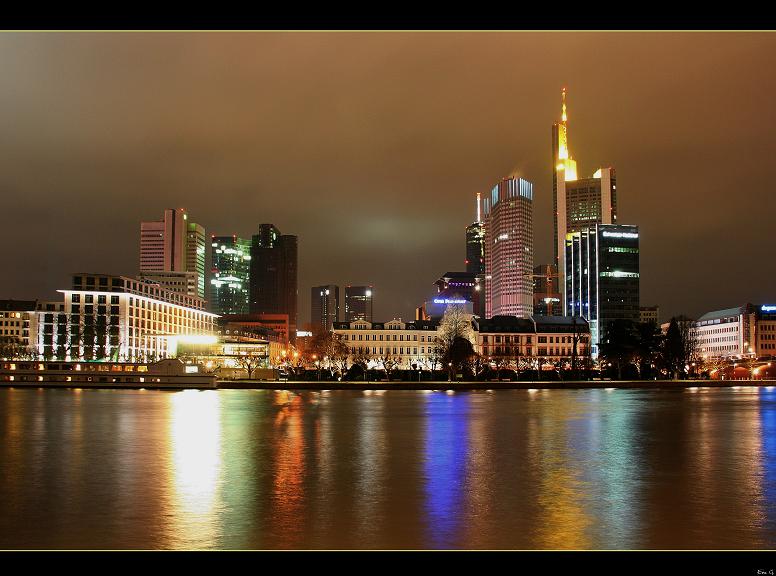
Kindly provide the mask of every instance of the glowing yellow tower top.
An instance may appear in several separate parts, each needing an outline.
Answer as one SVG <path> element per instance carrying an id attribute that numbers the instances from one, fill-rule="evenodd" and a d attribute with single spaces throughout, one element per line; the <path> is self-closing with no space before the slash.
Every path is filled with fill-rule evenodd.
<path id="1" fill-rule="evenodd" d="M 556 168 L 558 172 L 563 171 L 563 181 L 572 181 L 577 180 L 576 163 L 572 158 L 569 151 L 568 142 L 567 114 L 566 107 L 566 88 L 562 88 L 562 114 L 558 132 L 558 156 L 559 162 Z"/>

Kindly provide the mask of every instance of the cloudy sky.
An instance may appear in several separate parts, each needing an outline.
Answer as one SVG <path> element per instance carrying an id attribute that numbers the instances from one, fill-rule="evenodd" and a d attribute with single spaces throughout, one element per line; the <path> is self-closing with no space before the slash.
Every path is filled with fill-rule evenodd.
<path id="1" fill-rule="evenodd" d="M 570 146 L 582 176 L 602 165 L 616 167 L 620 223 L 641 226 L 641 304 L 659 304 L 662 318 L 755 302 L 776 302 L 776 194 L 773 188 L 776 147 L 776 33 L 352 33 L 0 33 L 0 193 L 3 205 L 1 298 L 54 298 L 75 270 L 135 275 L 139 261 L 139 221 L 159 219 L 165 207 L 184 207 L 209 233 L 249 236 L 265 221 L 299 237 L 299 324 L 308 321 L 312 285 L 373 283 L 376 319 L 413 318 L 413 309 L 434 292 L 433 282 L 444 272 L 464 269 L 464 227 L 474 220 L 474 194 L 489 190 L 500 178 L 514 173 L 534 182 L 535 263 L 549 262 L 552 256 L 551 125 L 559 116 L 561 86 L 568 86 Z"/>

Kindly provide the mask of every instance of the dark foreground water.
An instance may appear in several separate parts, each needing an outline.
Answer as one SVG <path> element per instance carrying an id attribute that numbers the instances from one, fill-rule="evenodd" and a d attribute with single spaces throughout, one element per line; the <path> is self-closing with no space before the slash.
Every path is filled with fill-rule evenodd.
<path id="1" fill-rule="evenodd" d="M 153 391 L 0 389 L 0 548 L 131 549 L 243 549 L 308 548 L 427 549 L 773 549 L 776 545 L 776 390 L 744 387 L 736 389 L 515 391 L 448 393 L 440 392 L 287 392 L 240 390 L 164 392 Z"/>

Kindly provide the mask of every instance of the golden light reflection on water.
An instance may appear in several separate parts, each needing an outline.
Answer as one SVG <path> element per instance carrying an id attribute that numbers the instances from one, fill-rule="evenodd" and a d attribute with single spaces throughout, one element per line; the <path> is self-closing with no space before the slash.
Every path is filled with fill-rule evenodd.
<path id="1" fill-rule="evenodd" d="M 586 494 L 586 486 L 579 478 L 581 471 L 569 452 L 568 444 L 571 431 L 568 425 L 578 407 L 567 395 L 555 395 L 552 400 L 542 400 L 541 410 L 542 418 L 531 417 L 528 427 L 528 452 L 531 466 L 538 471 L 539 483 L 537 501 L 540 511 L 535 523 L 536 549 L 589 549 L 592 543 L 587 531 L 592 522 L 583 505 Z"/>
<path id="2" fill-rule="evenodd" d="M 171 523 L 168 531 L 170 548 L 196 549 L 217 547 L 221 531 L 219 516 L 220 509 L 221 439 L 220 397 L 218 392 L 188 390 L 170 395 L 169 442 L 170 455 L 169 466 L 172 500 Z"/>
<path id="3" fill-rule="evenodd" d="M 299 394 L 291 394 L 285 391 L 274 395 L 274 405 L 277 411 L 274 422 L 273 450 L 275 455 L 271 505 L 273 511 L 272 518 L 273 522 L 272 531 L 276 538 L 267 543 L 272 547 L 283 548 L 295 548 L 301 545 L 303 536 L 302 531 L 303 524 L 300 520 L 305 504 L 303 480 L 305 470 L 303 422 L 304 408 L 302 398 Z"/>

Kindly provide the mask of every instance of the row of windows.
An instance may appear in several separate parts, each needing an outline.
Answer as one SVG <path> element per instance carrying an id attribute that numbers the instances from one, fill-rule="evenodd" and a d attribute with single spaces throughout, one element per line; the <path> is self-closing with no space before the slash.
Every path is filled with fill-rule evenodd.
<path id="1" fill-rule="evenodd" d="M 374 341 L 380 340 L 381 341 L 385 340 L 400 341 L 418 341 L 418 337 L 417 334 L 413 334 L 411 339 L 409 333 L 406 337 L 402 334 L 398 335 L 398 340 L 396 334 L 392 334 L 393 338 L 389 335 L 380 334 L 378 339 L 376 334 L 371 334 L 371 340 Z M 356 341 L 356 335 L 344 334 L 344 340 L 347 341 L 351 340 Z M 369 335 L 358 334 L 358 341 L 366 340 L 370 340 Z M 432 342 L 432 336 L 428 335 L 428 340 L 426 340 L 426 336 L 421 335 L 420 341 L 423 342 L 427 341 Z M 434 336 L 434 341 L 438 339 Z"/>
<path id="2" fill-rule="evenodd" d="M 390 354 L 399 355 L 405 355 L 405 347 L 393 347 L 391 352 L 391 347 L 371 347 L 371 354 L 376 355 Z M 361 346 L 358 347 L 354 346 L 351 349 L 351 354 L 370 354 L 370 348 Z M 428 352 L 426 352 L 426 347 L 420 347 L 420 355 L 431 354 L 435 352 L 439 353 L 439 350 L 432 347 L 428 347 Z M 406 347 L 406 354 L 418 355 L 418 347 Z"/>

